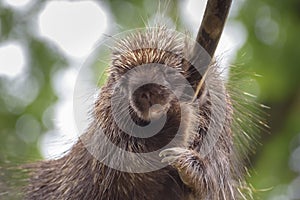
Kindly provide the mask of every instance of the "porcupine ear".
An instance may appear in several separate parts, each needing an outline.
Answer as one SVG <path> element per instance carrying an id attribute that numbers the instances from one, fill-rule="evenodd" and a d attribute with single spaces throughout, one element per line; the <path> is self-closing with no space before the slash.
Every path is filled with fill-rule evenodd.
<path id="1" fill-rule="evenodd" d="M 194 47 L 191 54 L 194 61 L 201 61 L 201 57 L 204 53 L 198 51 L 204 50 L 209 60 L 198 66 L 192 64 L 184 61 L 183 69 L 187 72 L 188 76 L 188 80 L 193 87 L 197 94 L 202 88 L 197 92 L 197 87 L 199 86 L 200 82 L 204 75 L 208 67 L 211 62 L 223 31 L 224 26 L 228 15 L 232 0 L 208 0 L 205 11 L 196 39 L 197 44 Z M 202 80 L 201 87 L 204 86 L 203 82 Z"/>

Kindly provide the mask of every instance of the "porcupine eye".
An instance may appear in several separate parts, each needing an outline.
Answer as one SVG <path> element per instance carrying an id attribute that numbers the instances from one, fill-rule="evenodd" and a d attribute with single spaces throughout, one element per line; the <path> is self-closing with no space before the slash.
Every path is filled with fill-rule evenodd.
<path id="1" fill-rule="evenodd" d="M 132 100 L 133 106 L 140 114 L 144 119 L 156 119 L 158 118 L 168 110 L 169 106 L 169 101 L 170 91 L 164 86 L 157 84 L 153 83 L 149 83 L 141 86 L 135 90 L 132 94 Z"/>

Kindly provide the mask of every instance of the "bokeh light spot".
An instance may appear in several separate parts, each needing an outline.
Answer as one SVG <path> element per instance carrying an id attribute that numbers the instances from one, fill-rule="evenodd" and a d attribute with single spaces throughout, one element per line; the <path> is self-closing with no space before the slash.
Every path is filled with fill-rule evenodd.
<path id="1" fill-rule="evenodd" d="M 23 115 L 17 120 L 16 125 L 16 132 L 19 137 L 19 138 L 28 143 L 30 143 L 35 142 L 40 134 L 41 130 L 40 123 L 31 115 L 26 114 L 24 115 Z"/>
<path id="2" fill-rule="evenodd" d="M 25 65 L 25 61 L 24 50 L 22 46 L 18 42 L 12 41 L 11 42 L 7 42 L 3 44 L 0 44 L 0 76 L 4 75 L 11 78 L 15 78 L 17 76 L 21 74 L 24 69 Z"/>
<path id="3" fill-rule="evenodd" d="M 77 58 L 81 58 L 87 56 L 92 49 L 95 43 L 99 40 L 101 36 L 104 32 L 107 26 L 107 18 L 104 12 L 96 2 L 90 1 L 81 1 L 77 2 L 63 1 L 50 1 L 41 12 L 38 18 L 38 23 L 40 34 L 45 37 L 56 43 L 62 50 L 70 56 Z"/>
<path id="4" fill-rule="evenodd" d="M 5 3 L 10 6 L 17 8 L 22 8 L 28 5 L 33 1 L 31 0 L 4 0 Z"/>

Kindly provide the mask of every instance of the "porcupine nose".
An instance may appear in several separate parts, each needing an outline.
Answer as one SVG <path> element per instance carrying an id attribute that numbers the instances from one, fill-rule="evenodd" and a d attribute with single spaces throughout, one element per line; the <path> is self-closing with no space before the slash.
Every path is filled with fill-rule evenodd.
<path id="1" fill-rule="evenodd" d="M 135 105 L 135 106 L 140 112 L 145 113 L 152 112 L 148 114 L 155 113 L 159 113 L 164 110 L 164 105 L 166 105 L 167 104 L 168 94 L 167 90 L 162 86 L 157 84 L 151 83 L 152 84 L 147 84 L 140 87 L 133 93 L 133 101 Z"/>
<path id="2" fill-rule="evenodd" d="M 151 107 L 152 104 L 151 96 L 152 96 L 150 93 L 150 91 L 141 91 L 140 98 L 143 102 L 144 101 L 148 102 Z"/>

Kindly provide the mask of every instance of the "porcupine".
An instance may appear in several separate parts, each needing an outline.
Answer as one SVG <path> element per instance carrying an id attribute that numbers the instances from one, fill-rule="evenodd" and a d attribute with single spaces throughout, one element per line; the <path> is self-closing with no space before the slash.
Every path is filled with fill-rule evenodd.
<path id="1" fill-rule="evenodd" d="M 93 121 L 80 140 L 73 146 L 68 154 L 57 160 L 44 161 L 28 166 L 30 171 L 29 185 L 25 189 L 27 199 L 138 199 L 201 199 L 205 200 L 218 199 L 240 199 L 239 185 L 243 182 L 236 158 L 233 141 L 233 134 L 231 130 L 232 114 L 232 107 L 230 97 L 227 93 L 223 82 L 216 69 L 217 63 L 210 63 L 204 77 L 185 57 L 191 56 L 191 46 L 186 44 L 185 38 L 163 26 L 159 26 L 155 28 L 147 28 L 145 32 L 139 32 L 117 42 L 112 55 L 112 61 L 107 82 L 102 88 L 93 110 Z M 156 151 L 162 148 L 175 138 L 175 145 L 160 152 L 163 162 L 169 163 L 164 168 L 144 173 L 132 173 L 115 170 L 107 166 L 91 154 L 90 148 L 94 151 L 105 151 L 105 145 L 98 135 L 100 128 L 113 144 L 129 152 L 140 153 Z M 147 138 L 141 138 L 132 136 L 123 131 L 115 121 L 112 113 L 113 91 L 118 90 L 130 103 L 128 108 L 131 119 L 139 126 L 147 126 L 151 120 L 155 122 L 166 114 L 166 122 L 161 130 L 154 136 Z M 197 40 L 212 57 L 219 40 L 231 1 L 209 1 L 204 17 L 203 23 L 212 18 L 216 29 L 212 30 L 210 26 L 201 26 Z M 184 93 L 185 85 L 174 86 L 169 84 L 178 79 L 178 74 L 185 76 L 197 94 L 192 101 L 192 96 L 184 97 L 182 103 L 176 95 Z M 217 124 L 218 129 L 210 132 L 209 128 L 223 111 L 224 117 L 223 124 Z M 128 78 L 124 78 L 125 74 L 132 69 L 134 74 Z M 152 66 L 139 71 L 139 66 L 148 64 Z M 122 109 L 120 109 L 121 125 L 126 126 L 127 121 L 122 122 Z M 164 66 L 164 70 L 155 70 L 155 65 Z M 167 83 L 172 89 L 158 83 L 162 81 Z M 151 83 L 141 84 L 151 77 Z M 133 91 L 134 84 L 142 86 Z M 118 155 L 114 160 L 122 159 L 122 155 Z M 121 79 L 122 85 L 115 85 Z M 196 61 L 201 62 L 201 58 L 196 57 Z M 217 108 L 217 114 L 212 108 Z M 87 148 L 86 144 L 93 146 Z M 168 69 L 172 69 L 170 74 Z"/>

